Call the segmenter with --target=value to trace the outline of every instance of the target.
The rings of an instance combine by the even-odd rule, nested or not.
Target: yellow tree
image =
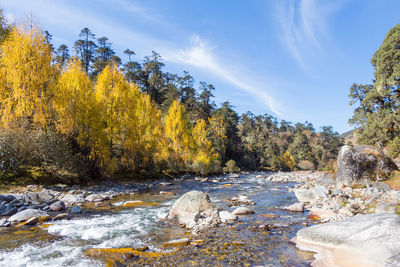
[[[195,146],[195,152],[193,166],[195,170],[203,175],[207,174],[213,171],[212,168],[218,158],[218,153],[214,153],[214,149],[213,148],[212,143],[207,137],[207,126],[204,120],[200,118],[197,122],[193,130],[192,134]]]
[[[102,130],[102,126],[100,118],[100,111],[95,99],[91,81],[77,58],[73,58],[67,65],[64,71],[60,76],[55,87],[54,93],[53,104],[58,119],[57,126],[58,131],[65,135],[76,139],[78,144],[83,148],[90,150],[89,159],[97,162],[100,166],[107,162],[110,156],[110,152],[104,132]]]
[[[226,129],[225,129],[223,117],[217,115],[216,117],[215,115],[208,119],[209,120],[209,124],[207,132],[209,132],[207,134],[212,143],[214,150],[218,155],[219,156],[219,160],[225,155],[227,143]]]
[[[132,101],[132,94],[130,94],[132,87],[125,79],[122,73],[116,65],[107,65],[98,77],[95,89],[96,100],[101,110],[104,127],[104,131],[107,137],[109,145],[109,148],[113,157],[107,169],[111,172],[115,171],[118,167],[119,162],[119,158],[122,154],[124,139],[126,136],[125,126],[124,125],[128,116],[129,110],[128,110],[130,101]]]
[[[51,46],[46,40],[42,32],[34,25],[27,30],[23,27],[14,27],[9,36],[1,45],[0,70],[1,89],[0,98],[0,115],[3,126],[8,127],[13,123],[25,120],[37,123],[42,126],[46,126],[49,122],[50,116],[50,100],[52,93],[52,87],[57,73],[56,68],[52,66],[53,56]]]
[[[154,167],[152,163],[158,161],[158,156],[156,157],[159,151],[162,135],[162,129],[161,112],[151,100],[149,95],[141,93],[139,89],[136,85],[131,84],[129,92],[127,96],[127,112],[124,118],[123,126],[127,129],[123,130],[126,134],[123,139],[124,155],[123,160],[126,166],[135,170],[141,170],[150,167]]]
[[[191,154],[193,147],[193,142],[191,134],[191,128],[190,123],[186,115],[185,110],[182,104],[176,99],[171,105],[165,117],[164,128],[164,135],[169,145],[164,148],[169,150],[170,154],[170,163],[175,166],[181,170],[184,166],[184,164],[189,164],[191,159]]]

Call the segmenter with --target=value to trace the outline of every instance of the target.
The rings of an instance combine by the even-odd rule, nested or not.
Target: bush
[[[295,162],[293,156],[288,152],[290,151],[286,151],[283,156],[283,157],[279,159],[286,168],[286,170],[293,170],[295,166]]]
[[[88,168],[85,164],[81,154],[74,150],[71,143],[54,132],[49,130],[45,132],[41,130],[28,130],[24,128],[15,128],[17,129],[2,130],[0,134],[0,175],[4,177],[11,177],[30,176],[34,181],[38,177],[48,177],[53,176],[69,178],[85,177],[88,176]]]
[[[231,173],[240,171],[240,168],[238,168],[235,161],[233,160],[228,160],[230,161],[226,162],[226,166],[223,168],[223,172],[226,173]]]

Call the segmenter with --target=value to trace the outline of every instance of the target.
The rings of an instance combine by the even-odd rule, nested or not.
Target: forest
[[[136,60],[133,48],[124,50],[125,61],[113,51],[111,40],[106,37],[98,37],[86,27],[77,35],[78,39],[69,48],[65,43],[55,48],[52,42],[52,35],[30,22],[19,25],[9,24],[0,12],[0,173],[2,181],[17,181],[25,178],[58,177],[73,183],[92,178],[121,175],[131,177],[170,176],[186,173],[204,175],[243,170],[329,170],[333,168],[338,151],[344,140],[328,125],[317,131],[310,122],[293,124],[276,118],[268,114],[256,115],[250,112],[239,115],[228,101],[217,106],[213,98],[214,86],[204,81],[197,83],[188,71],[178,74],[167,72],[161,56],[155,52],[141,60]]]

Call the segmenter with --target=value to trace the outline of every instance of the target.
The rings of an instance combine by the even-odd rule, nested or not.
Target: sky
[[[53,45],[67,44],[72,52],[73,43],[77,40],[81,29],[87,27],[98,37],[106,36],[110,39],[117,54],[126,61],[123,51],[128,48],[136,52],[136,60],[140,61],[154,50],[162,56],[166,71],[182,74],[184,70],[189,71],[197,83],[204,81],[215,86],[215,103],[220,104],[228,100],[239,114],[250,111],[257,115],[269,114],[292,123],[310,121],[318,131],[321,126],[330,125],[340,134],[353,128],[348,123],[354,107],[349,106],[349,88],[354,83],[372,83],[373,69],[370,63],[371,56],[380,46],[388,30],[400,22],[400,1],[394,0],[220,0],[189,1],[185,0],[143,0],[0,0],[0,8],[3,8],[8,20],[18,23],[33,15],[41,27],[53,34]]]

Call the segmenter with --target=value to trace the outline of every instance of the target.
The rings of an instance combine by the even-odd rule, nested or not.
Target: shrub
[[[233,160],[228,160],[230,161],[226,162],[226,166],[223,168],[223,172],[226,173],[231,173],[235,172],[240,171],[240,168],[238,168],[235,161]]]

